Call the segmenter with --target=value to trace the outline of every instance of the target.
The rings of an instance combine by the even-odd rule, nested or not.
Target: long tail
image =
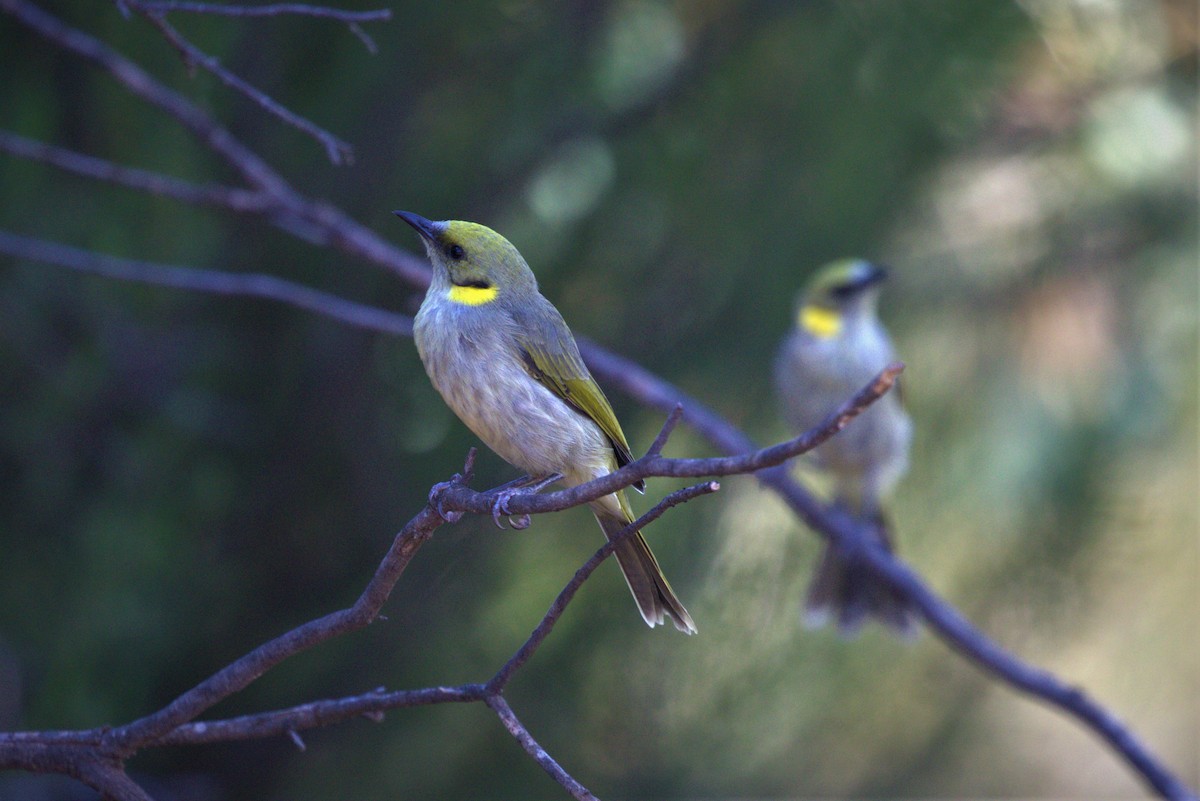
[[[689,613],[678,599],[659,566],[640,531],[625,539],[613,552],[644,620],[652,627],[663,624],[668,617],[678,630],[688,634],[696,633],[697,629]],[[606,536],[611,540],[634,520],[624,493],[616,495],[620,509],[614,509],[610,496],[592,504],[592,509]]]
[[[815,628],[835,619],[840,634],[847,637],[855,636],[869,617],[874,617],[904,639],[911,640],[917,635],[917,613],[906,597],[878,579],[863,566],[843,559],[833,545],[826,545],[809,587],[805,608],[805,624]],[[887,523],[881,515],[874,520],[878,534],[889,551],[892,547]]]

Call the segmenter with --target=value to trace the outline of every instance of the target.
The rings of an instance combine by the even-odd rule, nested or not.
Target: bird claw
[[[428,498],[428,503],[439,516],[447,523],[456,523],[463,517],[464,511],[448,511],[444,509],[441,498],[441,493],[461,483],[464,479],[462,475],[456,473],[448,481],[436,483],[431,489]]]
[[[517,488],[510,488],[499,492],[492,506],[492,517],[496,527],[502,530],[506,528],[502,520],[505,516],[514,530],[526,529],[530,524],[530,516],[526,514],[519,517],[514,521],[508,510],[508,501],[515,495],[520,494],[524,490]]]
[[[528,493],[536,493],[563,477],[559,472],[550,476],[536,477],[527,476],[497,490],[492,507],[492,517],[496,526],[502,530],[506,528],[500,518],[505,517],[513,530],[523,530],[531,526],[531,515],[523,514],[514,518],[508,508],[509,501],[515,496]]]

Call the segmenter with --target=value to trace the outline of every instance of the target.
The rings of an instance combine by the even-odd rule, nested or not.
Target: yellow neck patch
[[[494,301],[500,291],[494,286],[484,288],[480,287],[452,285],[448,296],[452,302],[470,306],[478,306]]]
[[[842,316],[838,311],[814,305],[809,304],[803,306],[799,312],[797,322],[800,327],[813,336],[822,339],[827,339],[836,336],[842,329]]]

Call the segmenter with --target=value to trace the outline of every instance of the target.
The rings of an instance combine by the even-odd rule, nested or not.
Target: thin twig
[[[105,748],[119,755],[127,756],[192,720],[214,704],[243,689],[264,673],[287,658],[344,633],[364,627],[374,620],[398,579],[419,548],[444,521],[432,508],[427,506],[397,534],[389,551],[359,599],[350,607],[304,624],[265,644],[227,666],[177,698],[161,710],[107,733],[104,738]]]
[[[331,205],[305,198],[268,164],[188,99],[158,82],[139,66],[92,36],[67,25],[27,0],[0,0],[0,9],[47,39],[105,69],[134,95],[171,116],[208,148],[223,159],[251,185],[271,197],[276,205],[296,219],[282,219],[281,224],[293,223],[288,230],[303,231],[308,238],[393,271],[412,286],[423,290],[429,283],[429,270],[426,262],[382,240],[373,232],[351,219]],[[306,226],[294,225],[295,221],[302,221]]]
[[[137,0],[121,0],[127,5],[137,11],[153,25],[182,56],[189,68],[198,66],[216,77],[224,84],[245,96],[265,111],[310,136],[323,146],[330,161],[336,165],[353,164],[353,149],[351,145],[307,119],[291,111],[260,90],[222,66],[219,60],[196,47],[166,20],[163,13],[149,10]]]
[[[253,297],[271,300],[314,312],[359,327],[411,337],[413,321],[407,316],[354,302],[270,275],[251,273],[231,273],[120,258],[53,242],[19,236],[0,230],[0,251],[13,257],[56,265],[117,280],[142,282],[207,293]]]
[[[272,4],[261,6],[222,5],[202,2],[183,2],[157,1],[138,3],[143,10],[161,14],[180,12],[241,17],[266,17],[286,15],[308,16],[332,19],[346,24],[348,28],[364,45],[372,55],[377,54],[377,47],[373,39],[361,28],[360,23],[391,20],[392,13],[390,9],[366,11],[351,11],[293,3]],[[123,5],[130,0],[119,0]]]
[[[328,726],[357,718],[370,716],[377,720],[379,715],[389,710],[446,703],[467,703],[481,701],[488,694],[483,684],[468,684],[455,687],[436,687],[394,692],[372,692],[344,698],[316,701],[284,709],[222,720],[184,723],[155,741],[154,745],[187,745],[267,738],[286,735],[290,731],[299,731]]]
[[[683,416],[684,408],[681,404],[676,404],[667,417],[658,434],[647,450],[645,456],[657,456],[661,455],[662,451],[671,435]]]
[[[195,184],[164,174],[123,165],[24,137],[10,131],[0,130],[0,151],[29,160],[47,164],[74,174],[123,186],[153,195],[166,197],[197,205],[222,207],[232,211],[257,214],[269,210],[273,205],[271,198],[261,192],[213,184],[203,185]]]
[[[485,702],[497,715],[504,726],[534,760],[578,801],[599,801],[590,791],[566,772],[552,756],[541,747],[519,720],[505,699],[499,695],[489,695]]]
[[[182,0],[150,0],[138,3],[144,9],[161,13],[181,12],[210,14],[237,17],[259,17],[289,15],[298,15],[328,18],[343,22],[365,22],[386,21],[391,19],[392,13],[390,9],[359,11],[346,10],[295,3],[280,3],[255,6],[230,5]]]

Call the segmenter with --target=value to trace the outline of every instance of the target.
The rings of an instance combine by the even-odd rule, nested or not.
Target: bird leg
[[[476,447],[470,447],[467,453],[462,473],[455,473],[447,482],[439,482],[432,487],[428,496],[428,503],[446,523],[456,523],[461,519],[464,513],[460,511],[447,512],[443,507],[440,494],[444,491],[458,485],[468,486],[474,475],[474,464],[477,453]]]
[[[564,477],[562,473],[555,473],[547,476],[533,476],[527,475],[509,482],[493,490],[495,498],[492,507],[493,521],[500,530],[505,528],[501,520],[501,516],[508,516],[509,523],[514,530],[521,530],[529,527],[531,523],[530,515],[524,514],[514,519],[510,515],[508,508],[508,503],[514,496],[527,493],[536,493]]]

